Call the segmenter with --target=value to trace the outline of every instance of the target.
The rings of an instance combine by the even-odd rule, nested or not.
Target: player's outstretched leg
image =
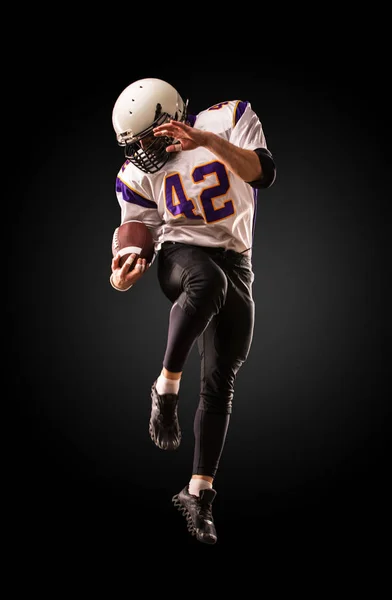
[[[177,449],[181,441],[181,432],[178,417],[178,404],[179,394],[172,393],[160,394],[156,391],[156,380],[151,389],[151,393],[152,405],[149,426],[149,430],[152,441],[160,448],[164,450],[173,450]]]
[[[195,536],[198,541],[211,545],[217,543],[217,536],[212,511],[212,504],[216,494],[215,489],[202,489],[198,496],[189,494],[188,485],[172,498],[174,504],[185,517],[187,521],[188,531]]]

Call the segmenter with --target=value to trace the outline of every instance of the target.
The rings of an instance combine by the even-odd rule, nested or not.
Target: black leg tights
[[[200,402],[195,415],[194,424],[195,443],[193,465],[193,473],[215,477],[225,442],[232,406],[235,380],[239,369],[246,358],[252,341],[254,320],[254,305],[251,289],[253,274],[249,259],[236,253],[221,253],[183,244],[171,244],[162,249],[158,258],[158,276],[162,290],[173,303],[170,314],[167,343],[163,365],[170,372],[179,372],[183,370],[191,349],[197,339],[201,361],[201,377]]]

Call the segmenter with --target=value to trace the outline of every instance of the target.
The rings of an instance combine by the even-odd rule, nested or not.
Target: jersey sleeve
[[[147,197],[146,193],[135,183],[132,185],[121,177],[121,170],[116,179],[116,195],[121,211],[121,224],[127,221],[133,220],[142,221],[152,231],[154,240],[158,239],[163,222],[158,212],[157,206],[155,202]]]
[[[234,144],[244,149],[255,150],[261,148],[267,148],[267,145],[262,125],[259,118],[252,108],[249,102],[243,101],[237,101],[233,111],[233,125],[230,136],[229,141]]]
[[[256,189],[268,188],[274,183],[276,176],[276,166],[272,154],[267,147],[266,139],[264,134],[262,125],[259,118],[251,107],[250,103],[246,102],[238,101],[234,109],[233,116],[233,126],[229,140],[230,142],[243,149],[255,151],[259,158],[262,169],[263,175],[259,180],[246,182]]]

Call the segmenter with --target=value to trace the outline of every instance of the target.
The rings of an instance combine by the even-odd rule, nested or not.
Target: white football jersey
[[[164,241],[176,241],[200,246],[221,247],[251,254],[254,227],[256,212],[257,190],[228,170],[222,162],[209,150],[201,147],[192,150],[173,153],[162,169],[154,174],[146,174],[128,161],[123,164],[116,178],[116,192],[121,211],[121,223],[132,220],[142,221],[153,231],[156,253]],[[196,116],[189,116],[188,120],[196,128],[213,132],[241,148],[252,150],[267,147],[261,122],[251,107],[250,103],[237,100],[219,103],[203,111]]]

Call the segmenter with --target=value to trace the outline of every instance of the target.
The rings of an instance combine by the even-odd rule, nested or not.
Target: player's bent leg
[[[198,252],[194,248],[179,246],[172,251],[166,261],[160,264],[159,271],[161,284],[168,298],[176,298],[170,312],[167,343],[163,364],[164,371],[173,373],[182,372],[190,352],[195,342],[207,326],[213,316],[219,312],[224,303],[227,291],[227,280],[223,271],[206,254]],[[152,406],[149,427],[151,439],[160,449],[171,450],[177,448],[181,440],[181,433],[178,421],[178,407],[179,393],[158,394],[157,381],[155,381],[151,390]]]
[[[164,368],[172,372],[182,372],[190,352],[194,344],[208,325],[211,320],[222,308],[226,299],[228,284],[227,278],[222,268],[218,265],[201,249],[181,244],[173,244],[161,250],[158,260],[158,278],[163,292],[173,303],[170,313],[166,348],[163,363]]]

